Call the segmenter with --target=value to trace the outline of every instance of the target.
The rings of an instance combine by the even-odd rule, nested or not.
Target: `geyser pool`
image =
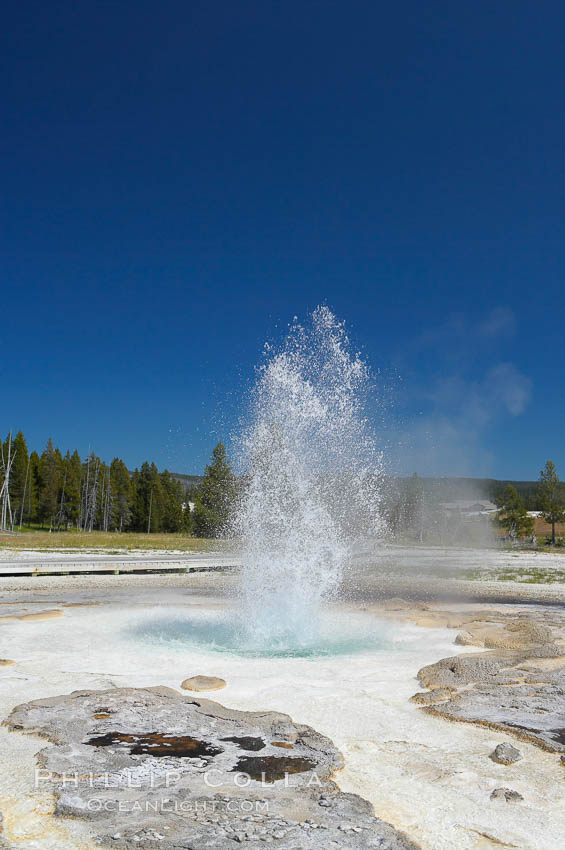
[[[235,440],[245,485],[231,531],[242,541],[242,570],[239,594],[239,625],[224,626],[219,642],[232,645],[236,636],[243,647],[263,648],[266,652],[308,652],[308,647],[329,645],[332,641],[320,613],[322,602],[336,598],[342,575],[356,542],[362,538],[380,539],[384,528],[380,513],[382,460],[363,409],[371,383],[367,366],[358,354],[352,352],[344,327],[327,307],[317,307],[306,327],[295,320],[280,350],[266,348],[266,362],[259,370],[246,421]]]
[[[301,630],[299,641],[294,631],[289,634],[278,631],[268,640],[263,632],[258,636],[252,630],[242,629],[240,619],[234,611],[197,610],[193,608],[188,611],[180,611],[147,618],[128,629],[128,636],[148,646],[165,646],[174,650],[202,650],[256,658],[267,657],[310,658],[354,654],[392,649],[393,645],[389,626],[378,622],[374,616],[368,614],[332,609],[321,610],[318,615],[315,628],[310,633],[305,629]]]

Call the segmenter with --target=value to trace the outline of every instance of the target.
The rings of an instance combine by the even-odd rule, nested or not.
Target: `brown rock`
[[[456,636],[454,642],[456,645],[467,646],[475,644],[475,640],[473,636],[470,632],[466,631],[460,631]]]
[[[181,684],[181,688],[192,691],[203,691],[223,689],[227,685],[226,681],[218,677],[210,676],[199,675],[185,679]]]

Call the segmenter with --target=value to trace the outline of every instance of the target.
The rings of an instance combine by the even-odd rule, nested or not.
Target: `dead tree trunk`
[[[21,532],[22,527],[25,504],[27,485],[29,475],[30,463],[30,457],[28,456],[27,464],[26,469],[26,474],[24,483],[24,487],[20,512],[20,516],[19,529]]]
[[[58,530],[60,530],[64,517],[65,495],[66,480],[67,474],[67,470],[65,469],[64,477],[61,495],[59,514],[58,521]]]
[[[8,456],[5,460],[3,446],[2,449],[2,457],[3,479],[2,487],[0,490],[0,531],[8,531],[8,518],[10,527],[13,532],[13,518],[11,508],[9,486],[11,469],[15,455],[11,453],[12,433],[10,430],[8,441]]]

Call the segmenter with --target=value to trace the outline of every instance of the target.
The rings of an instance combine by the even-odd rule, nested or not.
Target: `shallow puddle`
[[[156,732],[141,734],[127,734],[115,731],[91,738],[85,743],[97,747],[108,747],[125,744],[132,755],[148,754],[157,757],[186,757],[190,758],[207,757],[213,757],[219,754],[224,750],[208,742],[188,736],[171,736]]]
[[[316,767],[316,763],[310,759],[304,757],[272,756],[264,756],[262,757],[241,757],[233,769],[231,770],[247,774],[252,779],[258,781],[273,782],[284,779],[286,775],[300,773],[312,770]]]
[[[223,741],[235,743],[242,749],[249,751],[258,751],[264,748],[266,745],[262,738],[249,736],[234,736],[230,737],[226,737],[221,739]]]

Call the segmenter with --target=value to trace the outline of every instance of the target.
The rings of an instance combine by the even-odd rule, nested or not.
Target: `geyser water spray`
[[[245,482],[235,521],[235,532],[243,540],[243,564],[239,603],[241,640],[248,646],[277,649],[306,647],[315,643],[318,637],[320,605],[336,596],[340,581],[357,541],[363,538],[379,538],[384,530],[379,510],[383,462],[365,414],[365,400],[371,384],[366,363],[352,351],[343,325],[327,307],[318,307],[304,326],[295,320],[279,351],[268,346],[251,396],[249,416],[236,441]]]

